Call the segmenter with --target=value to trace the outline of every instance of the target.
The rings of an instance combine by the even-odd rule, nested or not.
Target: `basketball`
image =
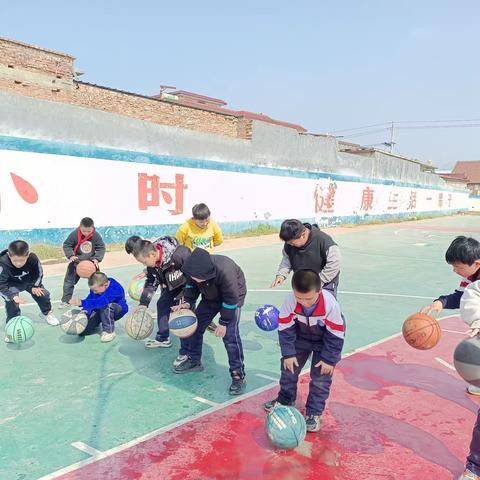
[[[436,346],[441,338],[441,329],[438,321],[429,315],[417,312],[409,316],[405,321],[402,328],[403,335],[408,344],[413,347],[420,350],[427,350]]]
[[[169,328],[171,333],[180,338],[185,338],[189,337],[193,335],[197,329],[198,324],[197,319],[195,315],[191,310],[187,309],[181,309],[171,313],[169,319]]]
[[[480,338],[476,336],[472,338],[467,338],[458,344],[454,352],[454,366],[460,376],[467,382],[477,387],[480,387]]]
[[[305,420],[301,414],[296,408],[289,406],[277,406],[267,415],[265,423],[266,432],[272,444],[279,449],[287,450],[294,449],[302,443],[306,434],[306,424]]]
[[[8,321],[5,332],[8,339],[14,343],[19,344],[25,342],[31,338],[34,333],[34,329],[32,321],[28,317],[22,316],[14,317]]]
[[[275,306],[271,305],[266,305],[257,309],[255,313],[255,322],[259,328],[265,331],[271,331],[277,329],[278,327],[279,310]]]
[[[137,308],[128,316],[125,325],[125,329],[128,335],[132,338],[136,340],[142,340],[150,336],[154,328],[154,324],[152,316],[150,312],[145,308]]]
[[[60,326],[64,333],[71,335],[78,335],[83,333],[88,323],[88,318],[86,314],[82,310],[78,309],[72,309],[72,310],[65,312],[62,316],[60,320]]]
[[[139,301],[141,297],[144,288],[145,282],[145,278],[140,279],[134,278],[130,283],[128,291],[128,294],[132,300],[137,301]]]
[[[82,278],[88,278],[97,271],[95,264],[89,260],[84,260],[79,262],[76,268],[76,272],[79,277]]]

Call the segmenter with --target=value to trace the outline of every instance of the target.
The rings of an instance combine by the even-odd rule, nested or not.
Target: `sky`
[[[341,130],[394,121],[428,121],[477,119],[480,125],[480,64],[479,60],[480,30],[480,2],[476,0],[333,0],[329,1],[213,0],[173,2],[146,0],[132,2],[105,0],[75,2],[24,0],[24,2],[0,2],[0,36],[75,55],[77,69],[85,72],[81,80],[146,95],[158,94],[160,85],[164,84],[225,100],[230,108],[261,112],[275,118],[300,124],[313,133],[334,133]],[[443,169],[451,168],[457,160],[480,160],[480,127],[395,130],[395,152],[432,163]],[[373,134],[343,139],[371,146],[388,140],[391,133],[384,129]]]

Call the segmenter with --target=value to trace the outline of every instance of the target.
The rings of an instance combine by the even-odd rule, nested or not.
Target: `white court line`
[[[377,296],[396,297],[405,298],[426,299],[430,300],[433,298],[431,297],[401,294],[382,293],[376,292],[367,292],[349,291],[345,291],[339,290],[338,293],[341,294],[359,295],[372,296]],[[274,293],[277,292],[286,293],[292,290],[280,289],[271,289],[248,289],[248,292],[270,292]]]
[[[446,329],[442,329],[442,332],[454,333],[464,335],[465,335],[470,331],[464,331],[464,332],[453,330]]]
[[[83,442],[78,441],[76,442],[71,443],[71,446],[96,458],[99,459],[104,457],[104,452],[103,452],[92,447],[91,447]]]
[[[212,413],[220,411],[242,400],[242,401],[260,394],[279,385],[277,379],[276,381],[242,395],[199,413],[184,418],[164,427],[158,429],[125,443],[102,452],[102,458],[106,458],[159,435],[206,416]],[[92,457],[75,463],[37,479],[38,480],[53,480],[61,476],[96,462],[99,458]],[[396,334],[354,350],[343,356],[345,358],[374,346],[378,345],[401,335],[401,332]],[[451,315],[438,319],[441,320],[455,317],[458,315]],[[309,369],[304,369],[300,375],[305,375]]]
[[[449,363],[442,359],[438,357],[435,357],[435,360],[438,362],[451,370],[456,371],[455,367]]]
[[[279,378],[274,378],[276,377],[266,375],[259,373],[258,373],[254,375],[256,376],[265,379],[277,382],[279,381]]]
[[[19,304],[20,308],[24,307],[33,306],[37,305],[37,303],[35,302],[30,302],[32,303]],[[55,300],[50,302],[53,304],[61,303],[61,300]],[[2,305],[1,304],[0,309],[4,309],[5,307],[6,306]],[[76,307],[72,305],[72,308],[74,308]]]
[[[196,396],[197,397],[193,397],[193,400],[195,400],[198,402],[209,405],[209,406],[216,407],[220,405],[219,403],[206,399],[205,398]]]

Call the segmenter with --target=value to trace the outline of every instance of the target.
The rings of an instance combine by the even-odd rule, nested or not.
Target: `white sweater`
[[[461,318],[472,328],[480,328],[480,280],[471,283],[466,287],[461,299],[460,304]]]

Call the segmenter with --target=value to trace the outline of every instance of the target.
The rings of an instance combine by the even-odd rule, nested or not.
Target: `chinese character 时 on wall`
[[[184,203],[184,192],[188,187],[184,182],[184,174],[175,174],[175,183],[161,183],[159,175],[149,175],[145,173],[138,173],[138,205],[140,210],[145,210],[151,207],[159,207],[161,198],[165,204],[169,206],[173,204],[173,208],[167,209],[172,215],[178,215],[183,213]],[[173,196],[168,192],[173,190]]]
[[[408,204],[407,210],[413,210],[417,208],[417,192],[412,190],[411,192],[410,190],[409,206]]]
[[[317,185],[315,189],[314,195],[315,207],[315,213],[333,213],[335,206],[335,197],[337,186],[335,182],[329,182],[327,187]]]
[[[362,192],[362,197],[360,209],[361,210],[367,211],[373,209],[374,190],[369,187],[366,187]]]

